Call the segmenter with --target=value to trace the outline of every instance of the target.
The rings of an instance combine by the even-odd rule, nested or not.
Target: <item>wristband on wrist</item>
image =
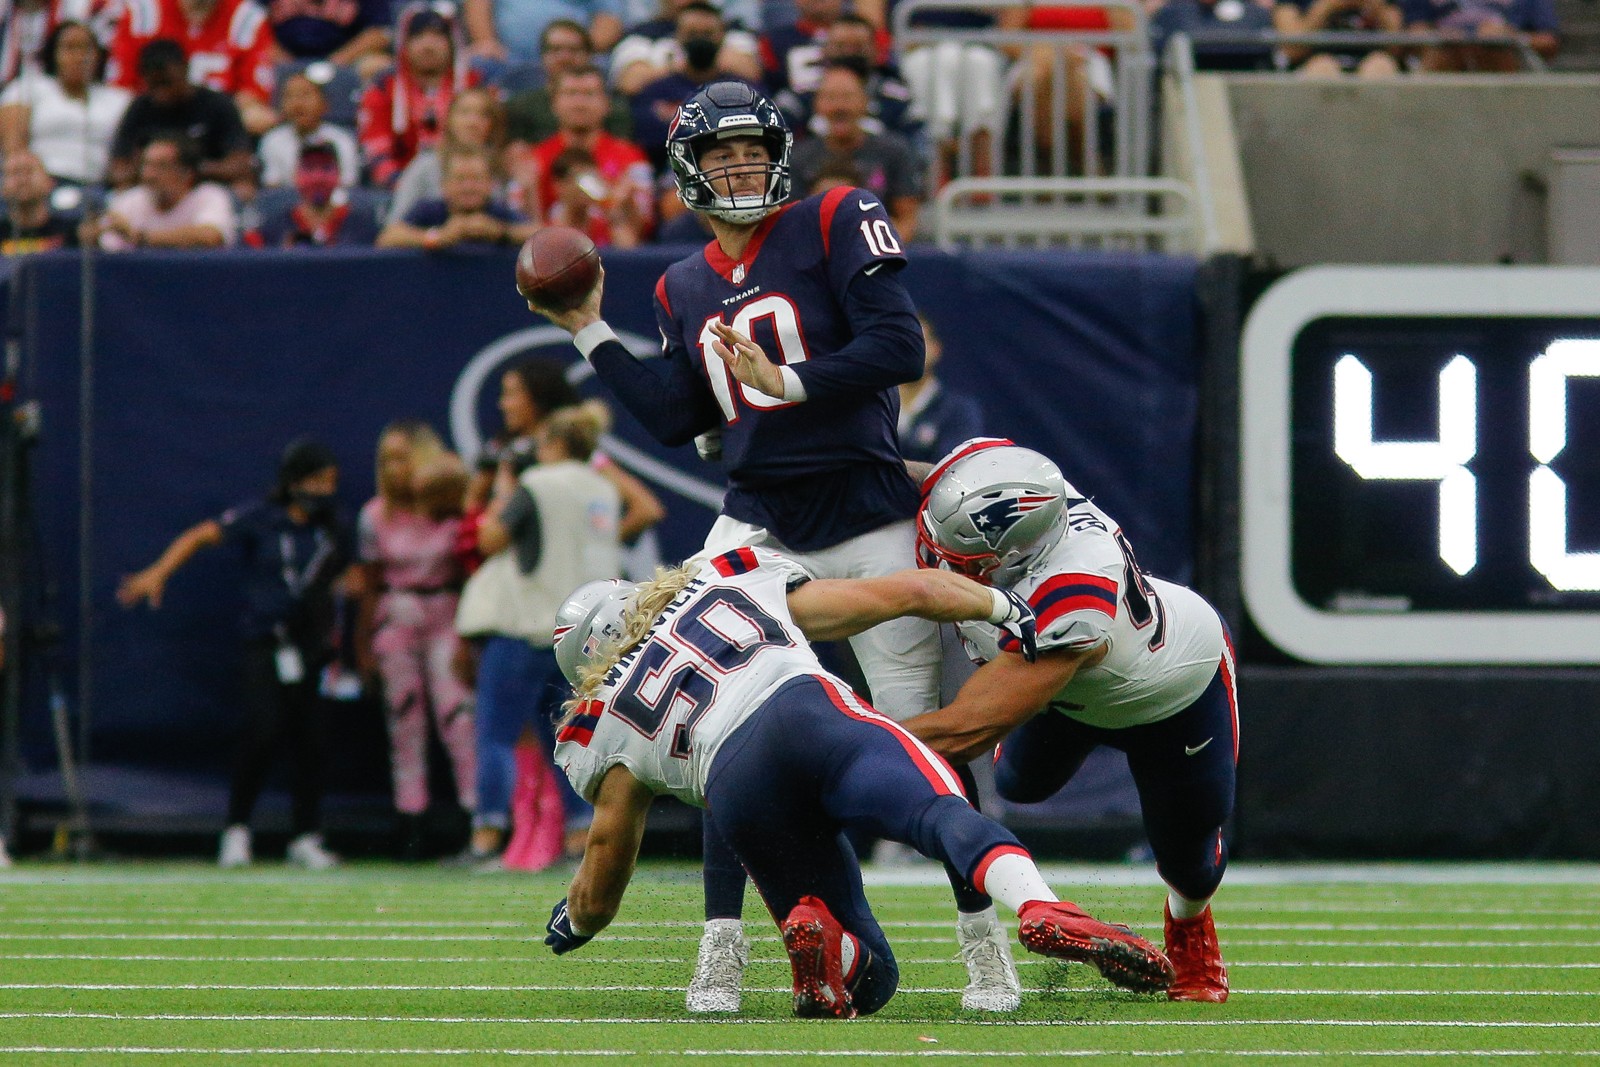
[[[573,339],[576,346],[585,360],[589,360],[593,351],[601,344],[610,340],[617,340],[615,333],[604,320],[599,320],[584,327],[575,333]]]
[[[998,624],[1004,621],[1012,614],[1013,606],[1011,602],[1000,589],[990,587],[988,591],[992,599],[992,610],[990,616],[985,620],[991,624]]]

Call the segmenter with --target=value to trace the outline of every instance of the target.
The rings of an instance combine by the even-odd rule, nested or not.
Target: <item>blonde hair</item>
[[[539,431],[547,440],[560,445],[569,458],[584,462],[590,459],[598,446],[599,440],[610,428],[612,421],[610,409],[602,400],[590,399],[575,405],[559,408],[549,414],[540,425]]]
[[[395,503],[395,486],[386,486],[383,471],[382,449],[384,440],[394,434],[406,439],[413,468],[446,451],[442,440],[434,429],[425,421],[417,419],[402,419],[391,422],[383,428],[378,437],[375,464],[375,479],[378,495],[387,503]],[[406,493],[412,493],[412,486],[408,484],[405,488]]]
[[[597,694],[606,676],[619,661],[641,643],[661,614],[691,584],[699,564],[689,562],[674,568],[658,567],[653,578],[639,585],[631,597],[622,619],[623,636],[598,650],[597,654],[583,667],[572,698],[563,705],[563,715],[559,725],[565,725],[575,714],[577,707]]]
[[[465,464],[455,453],[442,449],[436,453],[418,459],[413,470],[413,494],[416,505],[436,519],[460,515],[464,509],[466,492],[470,478]]]

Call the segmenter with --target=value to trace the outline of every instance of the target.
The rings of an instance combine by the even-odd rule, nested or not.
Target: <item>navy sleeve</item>
[[[906,264],[901,240],[878,196],[869,190],[841,186],[822,196],[819,209],[830,288],[841,305],[846,304],[849,290],[858,274],[866,270],[876,274],[893,274]]]
[[[441,199],[429,199],[417,202],[404,216],[403,221],[416,228],[426,229],[443,225],[448,219],[448,207]]]
[[[804,386],[808,402],[835,396],[876,392],[921,378],[925,357],[924,339],[912,299],[893,271],[862,271],[850,281],[844,300],[845,314],[854,334],[850,342],[831,355],[790,365]]]
[[[226,542],[249,543],[259,540],[264,527],[269,524],[268,504],[257,499],[229,509],[216,518]]]
[[[676,446],[722,424],[722,413],[706,381],[695,370],[676,321],[670,313],[664,276],[657,285],[654,306],[663,341],[663,357],[646,361],[637,359],[618,341],[605,341],[590,352],[590,361],[597,374],[629,412],[662,444]]]

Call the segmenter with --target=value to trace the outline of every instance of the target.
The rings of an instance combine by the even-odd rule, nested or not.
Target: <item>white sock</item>
[[[847,981],[849,980],[857,958],[857,942],[854,936],[846,932],[842,938],[841,953],[841,972]]]
[[[974,887],[990,896],[996,901],[1015,912],[1028,902],[1034,900],[1053,902],[1059,899],[1045,882],[1031,857],[1023,851],[1004,852],[990,861],[979,879],[983,884]]]
[[[730,918],[719,918],[705,920],[705,932],[708,934],[718,930],[728,930],[738,933],[742,933],[742,919]]]
[[[1185,897],[1173,890],[1169,890],[1167,905],[1172,917],[1179,920],[1185,920],[1194,918],[1202,914],[1208,908],[1210,898],[1197,901]]]

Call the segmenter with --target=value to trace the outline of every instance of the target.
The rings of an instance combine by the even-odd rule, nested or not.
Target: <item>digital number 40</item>
[[[1373,375],[1357,356],[1346,354],[1334,367],[1334,451],[1364,479],[1436,481],[1439,493],[1438,542],[1440,559],[1459,575],[1467,575],[1477,564],[1477,480],[1466,465],[1477,453],[1477,372],[1472,360],[1458,354],[1439,373],[1439,439],[1435,441],[1374,441],[1373,436]],[[1575,377],[1600,377],[1600,340],[1560,340],[1552,342],[1529,366],[1529,449],[1538,466],[1529,476],[1529,561],[1559,591],[1600,590],[1600,552],[1569,552],[1566,482],[1549,466],[1567,445],[1567,381]]]

